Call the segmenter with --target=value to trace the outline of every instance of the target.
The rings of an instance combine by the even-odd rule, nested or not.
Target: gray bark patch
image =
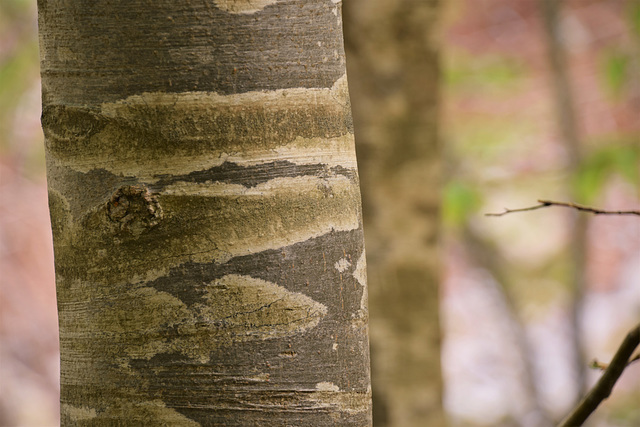
[[[185,175],[161,175],[154,187],[160,189],[176,182],[187,182],[196,183],[219,182],[231,184],[238,184],[251,188],[278,177],[315,176],[323,178],[339,175],[354,179],[356,175],[355,171],[339,166],[330,167],[323,164],[306,164],[300,165],[284,160],[279,160],[250,166],[244,166],[231,162],[224,162],[222,165],[199,171],[195,171]]]

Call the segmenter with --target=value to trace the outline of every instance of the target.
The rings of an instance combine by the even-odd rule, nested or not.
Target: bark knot
[[[128,185],[122,186],[115,191],[107,204],[107,214],[110,220],[117,225],[120,231],[132,234],[138,236],[146,230],[154,227],[159,223],[163,216],[162,209],[156,197],[154,197],[146,186],[139,184],[137,185]]]

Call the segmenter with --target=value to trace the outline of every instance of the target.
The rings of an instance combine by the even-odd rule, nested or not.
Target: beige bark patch
[[[341,259],[335,263],[334,267],[341,273],[345,271],[349,268],[351,264],[350,263],[346,258],[343,258]]]
[[[76,116],[75,121],[83,125],[75,129],[53,123],[47,127],[48,160],[52,166],[64,166],[76,171],[85,173],[94,169],[105,169],[114,174],[131,175],[152,183],[155,176],[184,174],[217,166],[228,160],[244,165],[264,163],[279,159],[301,164],[321,163],[356,168],[353,136],[346,127],[344,120],[350,109],[346,75],[338,79],[331,88],[294,88],[223,95],[214,92],[146,93],[131,96],[116,102],[102,104],[99,112],[90,112],[74,107],[64,107],[64,114]],[[331,127],[331,136],[316,136],[325,132]],[[83,146],[84,150],[71,149],[79,143]],[[282,117],[291,117],[289,121],[283,121]],[[76,145],[68,144],[75,139]]]
[[[367,327],[368,323],[368,291],[366,271],[366,254],[364,249],[356,264],[356,268],[354,270],[353,275],[356,280],[362,287],[362,295],[359,309],[354,315],[354,319],[353,326],[357,328]]]
[[[367,267],[366,260],[366,254],[364,249],[356,264],[356,267],[353,273],[354,278],[356,279],[359,284],[363,287],[365,291],[362,298],[361,303],[361,308],[366,309],[367,305],[367,280],[366,271]]]
[[[245,381],[254,382],[258,382],[262,383],[265,382],[269,382],[270,377],[270,373],[262,373],[249,377],[244,377]]]
[[[217,7],[230,13],[239,14],[249,14],[257,12],[263,9],[268,5],[275,4],[278,0],[213,0]]]
[[[144,425],[162,425],[191,427],[200,426],[200,424],[188,418],[171,408],[167,408],[163,401],[157,399],[149,401],[139,401],[135,402],[122,399],[115,399],[100,416],[104,417],[106,420],[121,419],[128,419],[130,423]]]
[[[326,409],[330,408],[341,412],[354,414],[371,410],[371,392],[364,393],[340,391],[338,387],[334,384],[329,382],[322,382],[318,384],[321,389],[316,388],[316,391],[309,393],[309,402],[314,408],[321,409]]]
[[[330,382],[320,382],[316,384],[316,390],[321,391],[330,391],[337,392],[340,390],[338,386]]]
[[[210,352],[219,346],[239,342],[272,339],[294,335],[315,327],[327,313],[327,307],[303,294],[292,292],[274,283],[241,275],[228,275],[202,286],[203,302],[188,306],[173,295],[148,287],[136,287],[100,296],[100,289],[91,289],[92,298],[102,298],[105,302],[100,309],[88,309],[86,304],[76,303],[64,307],[64,331],[74,334],[72,325],[82,324],[87,325],[81,335],[108,341],[116,353],[109,356],[118,359],[122,366],[127,366],[130,359],[150,359],[157,354],[178,352],[203,363],[208,361]],[[62,340],[66,339],[63,331]]]
[[[93,408],[83,407],[79,407],[68,404],[63,403],[61,406],[61,417],[67,417],[72,420],[77,421],[85,421],[93,419],[97,417],[97,411]]]
[[[228,275],[211,283],[210,290],[206,293],[207,304],[197,304],[196,308],[204,319],[217,325],[219,320],[224,325],[219,329],[231,339],[232,335],[241,341],[260,340],[283,337],[299,333],[315,327],[327,313],[327,307],[300,293],[291,292],[282,287],[270,282],[241,275]]]
[[[249,254],[294,244],[335,231],[353,230],[359,228],[359,212],[354,208],[358,193],[358,189],[351,180],[343,176],[326,179],[309,176],[286,178],[277,178],[251,188],[233,184],[204,184],[178,183],[164,190],[167,196],[174,196],[176,200],[169,200],[165,197],[168,212],[175,206],[176,215],[187,215],[179,211],[189,197],[201,199],[201,203],[216,202],[217,215],[201,220],[197,235],[189,242],[194,253],[190,260],[206,263],[212,259],[222,262],[230,257]],[[211,240],[217,244],[215,252],[197,253],[197,247],[211,247]]]

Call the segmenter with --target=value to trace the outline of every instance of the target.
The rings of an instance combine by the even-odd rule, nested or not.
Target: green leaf
[[[454,49],[444,58],[443,74],[446,87],[471,93],[488,92],[502,94],[510,94],[517,86],[523,82],[528,73],[526,66],[523,62],[512,58],[488,54],[484,55],[471,54],[461,50]]]
[[[617,98],[621,95],[628,78],[628,70],[630,62],[628,56],[622,53],[616,52],[609,52],[604,59],[603,64],[603,70],[605,86],[612,95]]]
[[[442,215],[444,223],[450,226],[457,227],[465,223],[468,216],[478,210],[481,204],[481,198],[477,191],[467,184],[460,181],[452,181],[445,185],[443,193],[443,198]]]
[[[596,150],[588,156],[580,167],[574,179],[574,189],[579,200],[584,203],[591,203],[600,195],[602,190],[609,179],[614,175],[619,175],[633,185],[638,186],[640,178],[640,150],[637,146],[631,145],[618,145],[604,147]]]

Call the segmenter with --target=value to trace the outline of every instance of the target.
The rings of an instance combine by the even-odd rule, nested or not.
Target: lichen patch
[[[336,270],[337,270],[341,273],[347,270],[351,265],[351,263],[345,258],[341,258],[340,260],[336,262],[334,266]]]
[[[294,88],[223,95],[214,92],[148,93],[133,95],[119,101],[102,104],[97,111],[68,106],[50,106],[43,112],[49,161],[52,166],[64,166],[78,172],[88,172],[99,167],[116,175],[131,176],[150,182],[159,174],[182,175],[220,165],[225,161],[262,163],[286,156],[296,163],[313,163],[326,160],[328,165],[339,164],[345,167],[356,167],[352,125],[349,119],[349,101],[345,75],[337,80],[331,88]],[[67,123],[74,123],[76,128],[70,130]]]
[[[261,382],[259,383],[269,382],[270,378],[270,374],[268,373],[261,373],[256,375],[244,378],[244,380],[251,382]]]
[[[123,289],[116,293],[100,294],[101,288],[91,290],[91,298],[99,298],[105,303],[98,307],[89,308],[90,301],[83,303],[61,304],[64,314],[61,320],[64,326],[61,339],[65,341],[64,333],[72,333],[76,340],[80,335],[109,342],[104,348],[113,349],[114,353],[106,356],[119,360],[121,366],[127,366],[130,360],[137,359],[149,360],[158,354],[177,353],[204,363],[215,348],[237,342],[263,340],[290,336],[314,328],[327,313],[327,307],[303,294],[292,292],[276,284],[247,276],[231,274],[203,286],[203,302],[187,307],[182,301],[168,293],[144,286]],[[75,331],[73,325],[86,325],[82,332]]]
[[[368,290],[366,272],[366,255],[364,249],[356,264],[353,275],[356,280],[362,287],[362,295],[360,303],[360,307],[354,315],[354,321],[352,324],[355,328],[367,327],[368,323]]]
[[[309,400],[312,407],[320,409],[332,408],[340,412],[354,414],[371,410],[371,392],[364,393],[341,391],[335,384],[328,382],[322,382],[317,384],[316,391],[309,393]]]
[[[193,254],[189,259],[199,262],[206,262],[214,259],[219,262],[230,257],[250,254],[294,244],[335,231],[353,230],[359,228],[359,212],[354,208],[358,195],[358,189],[352,181],[343,176],[325,179],[311,176],[274,179],[250,188],[234,184],[220,184],[210,185],[179,182],[165,189],[164,204],[167,212],[174,210],[173,215],[187,218],[188,212],[182,209],[189,209],[189,202],[209,205],[207,210],[216,214],[207,217],[194,219],[198,232],[189,244]],[[216,242],[216,252],[199,252],[197,247],[211,247],[211,242]]]
[[[174,409],[166,407],[163,401],[157,399],[146,401],[133,401],[122,399],[116,399],[100,415],[106,420],[121,419],[128,419],[130,423],[142,425],[167,425],[191,427],[201,426],[198,422],[192,420],[184,416]]]
[[[64,418],[68,418],[75,421],[87,421],[93,419],[97,417],[97,413],[95,408],[73,406],[73,405],[62,403],[61,406],[61,416]]]
[[[276,159],[284,159],[296,164],[306,164],[323,163],[330,167],[335,166],[341,166],[355,170],[357,166],[354,148],[353,134],[348,133],[340,137],[334,138],[308,138],[298,137],[293,141],[286,145],[278,147],[272,151]],[[264,162],[263,158],[268,157],[262,154],[261,158],[250,159],[244,160],[252,163],[257,162]]]
[[[338,386],[333,383],[329,382],[320,382],[316,384],[316,390],[321,391],[326,391],[337,392],[340,390]]]
[[[231,274],[211,283],[210,290],[206,296],[207,304],[197,304],[195,309],[200,311],[203,317],[210,320],[225,335],[230,339],[232,335],[237,340],[261,340],[289,336],[315,327],[327,313],[327,307],[300,293],[291,292],[282,287],[270,282],[246,276]]]
[[[356,268],[354,270],[353,275],[356,280],[363,288],[367,289],[367,280],[366,271],[367,267],[366,260],[366,254],[364,250],[363,250],[356,264]],[[361,307],[366,301],[367,300],[362,300]]]

